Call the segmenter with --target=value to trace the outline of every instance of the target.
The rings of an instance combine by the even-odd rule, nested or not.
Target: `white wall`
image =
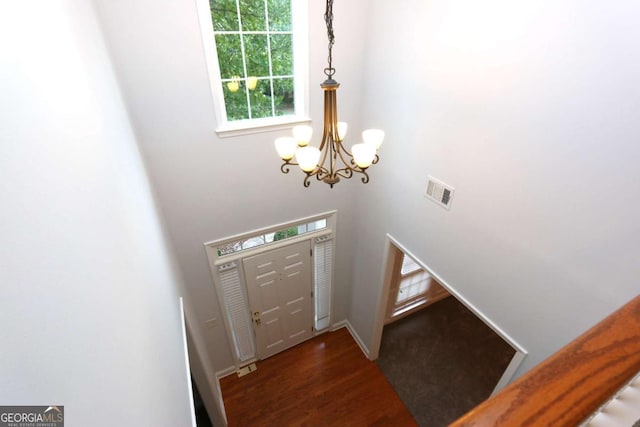
[[[82,0],[24,1],[0,4],[0,118],[0,237],[0,281],[2,288],[0,306],[0,403],[5,404],[64,405],[68,425],[174,426],[191,424],[179,307],[180,285],[154,204],[146,174],[113,75],[91,4]]]
[[[635,2],[565,1],[517,2],[500,0],[418,1],[393,2],[373,0],[369,17],[367,80],[362,102],[363,116],[381,121],[387,133],[378,177],[370,183],[374,192],[358,198],[359,209],[375,213],[358,222],[351,321],[367,343],[371,343],[373,318],[381,282],[380,268],[385,232],[389,232],[531,353],[519,373],[530,368],[639,292],[640,260],[640,166],[640,121],[640,82],[640,6]],[[446,211],[422,197],[429,173],[457,188],[450,212]]]
[[[215,294],[203,244],[208,241],[338,208],[337,278],[335,320],[347,318],[350,294],[353,227],[352,212],[357,209],[352,202],[353,190],[364,187],[359,182],[341,183],[331,190],[327,185],[315,182],[306,190],[302,185],[302,173],[296,170],[285,176],[280,171],[280,161],[273,147],[273,139],[288,132],[272,132],[223,139],[217,138],[214,112],[195,0],[178,0],[170,2],[96,0],[98,12],[130,114],[183,272],[197,322],[202,328],[205,321],[222,316]],[[336,78],[342,85],[338,92],[339,116],[350,123],[351,133],[356,138],[361,128],[358,118],[361,87],[365,22],[359,17],[364,1],[336,3],[334,64],[337,69]],[[324,5],[319,2],[310,2],[310,79],[311,113],[316,133],[321,132],[322,92],[319,85],[325,78],[327,40],[323,17]],[[233,365],[224,328],[219,326],[204,330],[201,337],[211,358],[208,368],[215,372]]]

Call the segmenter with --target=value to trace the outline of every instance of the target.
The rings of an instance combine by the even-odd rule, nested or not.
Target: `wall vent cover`
[[[454,188],[431,176],[429,176],[425,196],[426,197],[449,211],[451,204],[454,192]]]

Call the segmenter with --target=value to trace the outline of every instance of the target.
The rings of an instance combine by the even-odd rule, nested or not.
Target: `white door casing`
[[[313,318],[311,264],[311,242],[307,240],[242,259],[244,272],[256,339],[258,358],[263,359],[311,338],[313,334]]]

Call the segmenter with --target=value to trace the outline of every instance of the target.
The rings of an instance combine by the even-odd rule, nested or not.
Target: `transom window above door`
[[[307,23],[306,2],[290,0],[210,0],[208,10],[209,20],[205,23],[201,18],[205,48],[208,58],[210,78],[218,119],[218,133],[222,135],[240,133],[244,130],[275,126],[307,121],[304,95],[306,91]]]

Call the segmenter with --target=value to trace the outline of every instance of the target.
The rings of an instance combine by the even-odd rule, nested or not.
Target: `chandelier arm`
[[[349,179],[353,176],[354,169],[353,169],[346,167],[347,168],[343,168],[336,171],[335,174],[344,178]],[[356,170],[356,172],[360,172],[358,171]]]
[[[306,175],[303,181],[303,186],[306,188],[310,186],[310,180],[309,182],[311,175],[312,177],[312,173],[306,173]]]
[[[320,146],[321,156],[320,160],[319,160],[317,168],[317,173],[314,169],[314,174],[318,175],[318,176],[322,175],[327,172],[327,171],[324,165],[327,157],[328,151],[324,149],[327,140],[326,136],[326,132],[323,136],[322,141]]]
[[[354,176],[353,175],[355,171],[356,172],[361,174],[364,176],[360,179],[364,183],[368,183],[369,181],[369,176],[365,169],[356,166],[356,168],[343,168],[337,171],[336,170],[336,175],[349,179]]]
[[[340,145],[342,153],[343,152],[349,157],[350,161],[349,163],[351,163],[351,161],[353,158],[352,152],[351,154],[349,151],[342,143]],[[344,162],[344,159],[343,160]],[[345,163],[346,165],[346,162]]]
[[[376,154],[373,161],[372,160],[372,164],[377,164],[379,160],[379,158],[378,154]]]
[[[288,161],[290,160],[286,160],[281,166],[281,172],[286,174],[289,173],[290,169],[289,166],[297,166],[298,164],[299,163]]]
[[[329,175],[329,171],[323,166],[321,166],[317,168],[312,175],[315,175],[317,179],[319,181],[323,179],[327,176]]]
[[[338,145],[338,150],[337,150],[342,162],[346,167],[350,169],[354,169],[358,168],[353,159],[353,155],[340,143]],[[348,159],[348,160],[344,157],[343,153],[347,155]]]

